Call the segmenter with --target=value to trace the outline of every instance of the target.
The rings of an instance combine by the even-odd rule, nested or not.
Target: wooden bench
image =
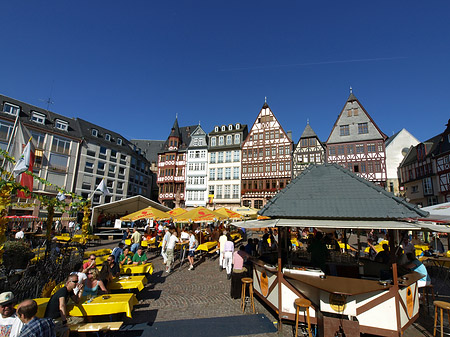
[[[213,249],[209,251],[208,250],[208,255],[213,256],[219,249],[219,247],[217,247]]]
[[[100,323],[82,323],[69,325],[69,327],[70,331],[75,332],[105,332],[113,330],[119,330],[123,324],[123,322],[102,322]]]
[[[234,244],[237,244],[241,242],[242,241],[242,237],[241,237],[235,241],[234,240]]]

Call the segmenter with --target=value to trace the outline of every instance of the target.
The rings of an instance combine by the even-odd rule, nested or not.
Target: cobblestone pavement
[[[219,272],[217,259],[206,259],[202,261],[196,260],[195,270],[189,271],[187,261],[180,269],[178,261],[175,265],[175,269],[169,274],[164,271],[165,267],[162,262],[162,257],[151,253],[147,253],[154,266],[154,273],[149,277],[147,286],[138,294],[139,304],[134,307],[132,320],[125,321],[125,323],[150,323],[186,319],[220,317],[241,315],[240,299],[231,299],[230,294],[230,281],[226,279],[226,271]],[[427,330],[432,332],[433,321],[432,316],[432,308],[429,316],[425,310],[421,311],[419,322],[414,324],[403,335],[407,337],[432,336]],[[281,332],[277,333],[259,334],[246,336],[294,336],[293,327],[288,324],[283,324]],[[273,322],[277,321],[273,312],[268,310],[255,296],[255,305],[257,313],[263,313]],[[251,309],[247,308],[245,314],[252,314]]]

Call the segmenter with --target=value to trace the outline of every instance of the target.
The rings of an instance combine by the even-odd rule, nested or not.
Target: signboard
[[[122,221],[120,219],[116,219],[115,221],[114,228],[116,228],[121,229],[121,225]]]

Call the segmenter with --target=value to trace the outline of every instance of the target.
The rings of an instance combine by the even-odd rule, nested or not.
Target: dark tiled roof
[[[352,93],[350,93],[349,98],[348,96],[347,102],[355,101],[357,100],[356,96]]]
[[[424,142],[423,143],[425,147],[426,151],[426,157],[432,156],[436,151],[439,147],[440,139],[441,141],[442,135],[440,134]],[[417,147],[420,143],[412,148],[407,157],[405,157],[401,164],[401,167],[408,165],[417,161]]]
[[[300,138],[300,139],[305,138],[317,137],[316,133],[313,130],[309,124],[307,124]]]
[[[158,153],[160,153],[163,149],[165,142],[164,140],[129,140],[144,152],[143,153],[143,154],[150,163],[154,162],[158,163]]]
[[[186,150],[189,145],[191,137],[191,133],[196,129],[198,125],[189,126],[183,127],[178,127],[178,123],[177,120],[176,120],[171,130],[176,126],[178,129],[178,138],[181,139],[180,145],[178,147],[178,151],[186,151]],[[162,152],[165,152],[169,147],[169,137],[174,136],[176,136],[171,132],[169,136],[165,142],[163,147]]]
[[[425,217],[428,213],[422,211],[410,204],[368,181],[343,168],[336,164],[312,165],[304,171],[273,198],[265,206],[259,213],[262,215],[277,218],[329,219],[367,220],[374,219],[395,219]]]
[[[2,111],[5,102],[15,105],[20,107],[19,118],[22,123],[35,129],[39,129],[43,132],[47,132],[73,138],[81,139],[81,135],[79,126],[76,120],[53,112],[6,96],[0,95],[0,116],[13,122],[14,122],[15,117]],[[45,120],[44,124],[37,123],[31,120],[32,111],[45,115]],[[55,128],[55,122],[57,118],[68,123],[68,130],[65,131]]]

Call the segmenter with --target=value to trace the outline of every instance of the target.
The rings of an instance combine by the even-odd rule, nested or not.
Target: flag
[[[111,195],[111,194],[108,189],[105,183],[105,182],[104,178],[99,185],[97,187],[95,191],[99,190],[104,196],[108,196]]]
[[[60,191],[59,191],[56,197],[59,201],[64,201],[66,197],[65,194],[64,194]]]
[[[32,138],[29,132],[25,126],[24,127],[20,121],[16,131],[16,135],[13,146],[13,154],[16,159],[16,163],[12,171],[15,178],[20,175],[20,184],[25,187],[27,187],[31,192],[33,189],[33,176],[26,174],[21,174],[27,171],[32,171],[35,157],[35,148],[33,144]],[[30,195],[27,195],[23,192],[19,191],[17,195],[20,198],[30,198]],[[23,151],[19,158],[18,155],[23,148]],[[29,141],[26,143],[27,139]],[[22,147],[25,145],[25,148]]]

